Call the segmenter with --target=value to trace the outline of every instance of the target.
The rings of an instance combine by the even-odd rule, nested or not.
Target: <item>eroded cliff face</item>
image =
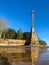
[[[36,33],[34,31],[32,27],[31,34],[31,44],[36,45],[38,45],[39,41],[38,43],[38,37]]]
[[[13,44],[20,45],[24,45],[26,42],[26,40],[22,40],[14,39],[9,39],[3,40],[5,39],[0,39],[0,44],[4,44],[2,45],[6,44],[10,44],[8,45]]]

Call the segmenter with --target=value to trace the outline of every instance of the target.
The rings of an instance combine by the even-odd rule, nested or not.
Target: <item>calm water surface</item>
[[[41,51],[41,53],[39,53],[39,61],[44,61],[47,60],[45,61],[49,60],[49,48],[42,48]]]
[[[8,62],[12,64],[10,65],[35,65],[36,62],[41,61],[49,60],[49,48],[44,48],[32,47],[18,47],[15,49],[19,49],[15,52],[17,53],[4,53],[4,57],[7,57],[8,58]]]

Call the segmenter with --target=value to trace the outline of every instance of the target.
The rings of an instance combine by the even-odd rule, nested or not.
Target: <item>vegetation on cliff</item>
[[[17,33],[17,37],[16,38],[20,40],[21,39],[23,39],[23,33],[21,29],[19,29]]]
[[[39,44],[42,45],[47,45],[47,43],[45,41],[41,40],[39,40]]]
[[[10,39],[16,39],[16,36],[17,34],[15,30],[8,28],[10,29],[3,30],[3,32],[1,38]]]
[[[24,40],[22,39],[29,40],[30,40],[31,34],[30,32],[22,32],[22,30],[20,28],[17,32],[13,29],[7,28],[9,29],[3,30],[2,36],[0,37],[7,39],[17,39],[22,40],[20,39]],[[48,44],[44,41],[40,39],[38,39],[39,41],[39,45],[46,45]]]

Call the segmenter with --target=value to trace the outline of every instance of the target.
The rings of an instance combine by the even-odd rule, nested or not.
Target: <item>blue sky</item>
[[[41,37],[41,39],[46,41],[48,44],[49,46],[49,0],[0,0],[0,17],[4,17],[9,24],[9,27],[15,29],[16,31],[20,28],[22,28],[23,33],[24,32],[27,31],[25,32],[32,30],[30,29],[31,27],[31,11],[34,10],[35,11],[34,20],[34,25],[35,31],[38,35],[40,39]]]

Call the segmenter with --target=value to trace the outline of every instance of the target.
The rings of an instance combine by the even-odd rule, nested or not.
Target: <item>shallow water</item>
[[[8,58],[8,62],[12,65],[35,65],[35,63],[40,61],[44,61],[47,60],[45,61],[49,60],[49,48],[45,48],[33,47],[27,47],[29,46],[25,47],[26,46],[22,47],[16,47],[17,50],[15,52],[17,53],[4,53],[1,55],[7,58]],[[13,49],[13,48],[12,47],[12,49]]]
[[[39,61],[42,61],[49,60],[49,48],[44,49],[43,47],[43,50],[46,50],[44,52],[39,54]]]

